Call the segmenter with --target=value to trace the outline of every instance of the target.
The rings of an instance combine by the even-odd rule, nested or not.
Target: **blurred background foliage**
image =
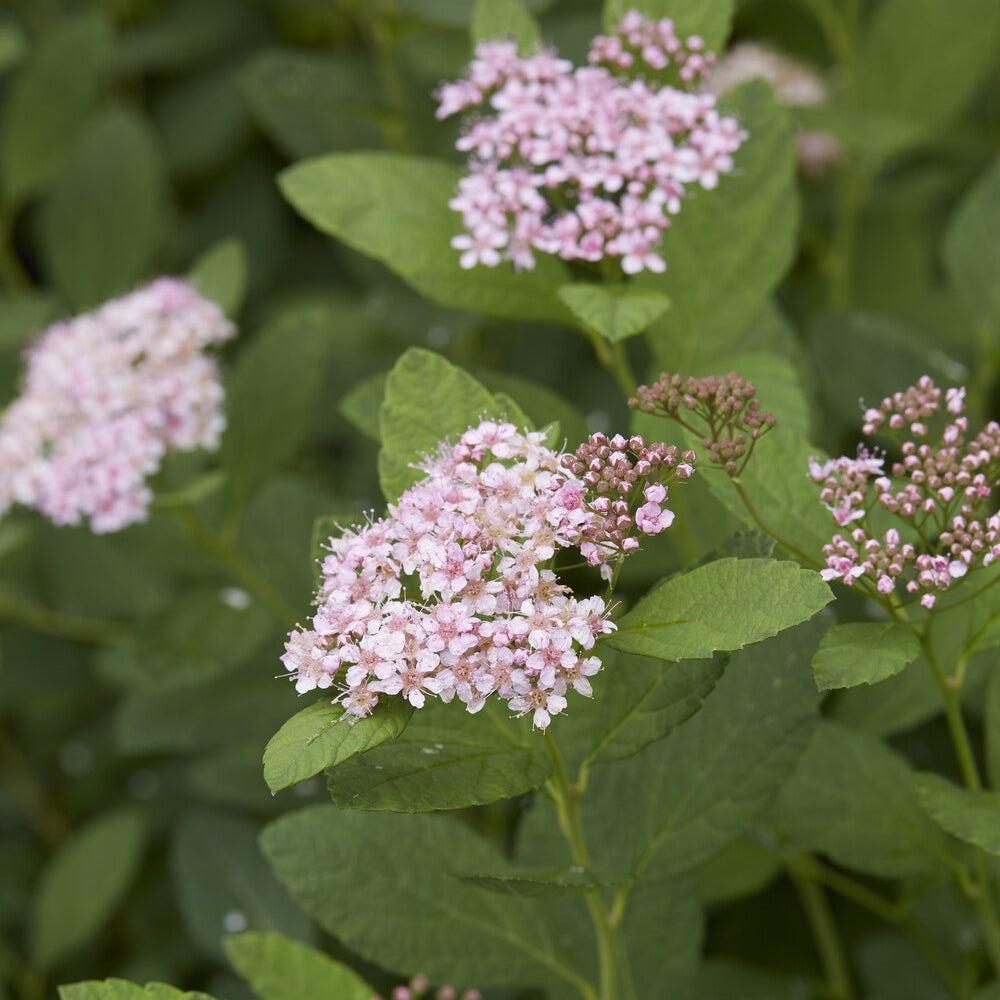
[[[114,975],[142,982],[155,979],[237,1000],[250,994],[228,968],[219,935],[245,929],[272,930],[340,952],[293,904],[261,857],[255,835],[267,819],[324,793],[316,781],[271,798],[260,775],[262,745],[299,706],[290,685],[274,682],[284,631],[307,613],[313,584],[309,555],[314,520],[380,507],[373,428],[385,372],[408,345],[431,347],[516,399],[540,424],[555,418],[572,444],[589,428],[624,428],[629,420],[620,395],[579,334],[558,325],[488,319],[430,304],[382,266],[319,234],[284,202],[274,178],[290,162],[332,151],[386,149],[456,160],[456,123],[435,120],[432,89],[460,73],[470,54],[468,0],[9,0],[0,7],[0,405],[16,394],[23,345],[48,321],[92,306],[160,273],[187,274],[231,311],[242,333],[225,351],[231,425],[222,452],[224,484],[205,455],[174,460],[160,473],[158,504],[149,522],[104,539],[15,512],[0,523],[0,996],[39,1000],[59,982]],[[858,395],[874,399],[925,372],[944,382],[966,382],[979,417],[995,414],[1000,310],[962,285],[968,269],[997,268],[997,231],[968,236],[1000,200],[1000,5],[991,0],[741,0],[734,2],[731,41],[762,41],[814,67],[830,91],[826,105],[790,109],[800,127],[827,131],[841,144],[839,162],[799,176],[798,244],[787,273],[756,321],[716,354],[691,349],[695,368],[764,346],[808,392],[811,439],[831,451],[853,450]],[[709,954],[769,966],[758,996],[793,996],[816,967],[811,945],[772,855],[748,839],[722,861],[745,873],[738,890],[710,866],[701,879]],[[942,996],[914,986],[907,947],[852,912],[844,917],[869,994],[887,1000]],[[578,61],[601,23],[598,0],[533,0],[546,40]],[[721,539],[734,524],[716,514],[693,522],[686,553],[666,538],[642,557],[631,581],[640,587]],[[942,741],[917,691],[891,689],[910,713],[899,744],[930,758]],[[884,736],[896,731],[871,700],[861,710],[845,697],[839,717]],[[482,810],[467,818],[502,841],[510,833],[510,810]],[[654,371],[648,349],[631,341],[637,371]],[[367,970],[380,988],[394,981],[388,973]]]

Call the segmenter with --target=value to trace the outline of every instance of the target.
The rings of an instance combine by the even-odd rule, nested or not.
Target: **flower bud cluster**
[[[317,610],[309,628],[291,632],[282,659],[300,692],[337,686],[346,712],[358,718],[370,713],[381,695],[401,695],[418,708],[429,694],[449,703],[455,697],[474,713],[494,694],[518,714],[532,713],[534,725],[543,729],[565,708],[568,690],[591,696],[590,677],[600,669],[600,660],[590,652],[599,636],[614,630],[601,597],[576,599],[551,569],[556,551],[602,538],[602,521],[587,485],[564,467],[561,455],[546,447],[540,433],[519,433],[513,425],[486,420],[419,466],[426,476],[389,507],[388,516],[330,539]],[[589,561],[600,566],[620,550],[596,543]],[[651,473],[660,470],[669,459],[654,450],[644,459]],[[630,458],[621,474],[632,475],[635,462]],[[667,519],[649,510],[650,523]]]
[[[668,18],[657,20],[646,19],[635,9],[625,14],[613,33],[607,36],[598,35],[592,41],[587,61],[592,65],[605,65],[627,71],[641,64],[654,71],[661,71],[672,64],[678,67],[678,76],[684,84],[701,82],[715,65],[715,53],[705,51],[704,39],[695,35],[683,40],[677,36],[673,22]]]
[[[1000,470],[1000,426],[991,421],[975,438],[967,441],[968,421],[963,413],[965,388],[951,388],[942,393],[926,375],[915,385],[884,399],[878,408],[865,409],[862,430],[868,436],[883,432],[899,449],[900,457],[885,474],[885,459],[861,447],[858,459],[840,458],[823,463],[810,461],[809,476],[822,487],[820,496],[839,526],[859,521],[849,540],[837,534],[823,550],[828,564],[821,575],[850,584],[866,578],[882,596],[891,595],[899,585],[929,610],[936,605],[937,595],[973,569],[988,566],[1000,556],[1000,515],[987,511]],[[914,541],[920,540],[925,552],[910,543],[901,543],[898,529],[889,529],[880,540],[872,536],[867,519],[875,506],[901,518]],[[946,420],[932,444],[928,442],[933,426],[940,426],[943,414]]]
[[[600,565],[606,578],[610,578],[610,558],[637,550],[641,545],[634,532],[649,536],[657,535],[673,523],[674,514],[664,506],[667,496],[667,483],[674,478],[686,480],[694,473],[694,451],[681,452],[675,447],[662,444],[646,444],[640,435],[627,439],[617,434],[609,440],[602,433],[595,433],[571,455],[563,455],[561,464],[583,483],[590,498],[584,504],[596,516],[586,525],[578,529],[579,546],[584,557],[593,565]]]
[[[449,984],[442,985],[432,993],[428,977],[419,973],[411,979],[408,984],[395,986],[390,995],[391,1000],[452,1000],[481,1000],[480,990],[472,988],[460,992],[453,986]],[[369,1000],[384,1000],[380,995],[373,995]]]
[[[517,270],[534,268],[536,251],[571,260],[598,261],[605,257],[618,258],[625,273],[662,272],[666,265],[656,248],[690,184],[711,190],[733,167],[732,157],[746,137],[734,118],[719,115],[714,96],[661,85],[653,77],[671,62],[678,67],[682,82],[693,85],[714,60],[696,36],[681,44],[669,20],[651,21],[632,10],[610,35],[594,38],[586,66],[577,68],[550,49],[521,58],[513,41],[480,43],[463,79],[438,89],[439,119],[477,107],[483,113],[468,119],[456,148],[469,155],[469,172],[449,206],[462,214],[466,232],[453,238],[463,269],[511,260]]]
[[[232,337],[236,331],[214,303],[202,299],[185,282],[163,277],[147,287],[106,304],[94,312],[52,325],[26,350],[27,369],[21,394],[0,418],[0,517],[14,502],[36,509],[57,524],[88,522],[94,532],[114,532],[145,518],[152,495],[146,483],[168,452],[217,447],[225,424],[221,407],[223,392],[215,362],[203,349]]]
[[[709,463],[722,469],[732,476],[738,476],[748,461],[754,445],[776,422],[774,415],[761,408],[753,383],[733,372],[726,375],[684,379],[681,375],[663,372],[655,384],[638,388],[636,397],[629,400],[629,406],[640,411],[674,420],[698,436],[707,450]],[[698,419],[698,425],[689,422],[693,416]]]

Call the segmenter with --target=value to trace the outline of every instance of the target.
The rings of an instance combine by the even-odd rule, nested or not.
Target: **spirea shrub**
[[[747,136],[734,117],[719,114],[714,96],[695,89],[715,60],[697,35],[680,41],[669,17],[654,22],[630,10],[609,36],[597,35],[591,43],[587,66],[576,67],[550,50],[520,57],[515,42],[498,41],[481,43],[462,80],[440,87],[438,117],[467,113],[458,149],[469,154],[468,170],[450,207],[461,213],[467,232],[452,239],[465,268],[511,260],[517,269],[533,269],[535,251],[592,263],[607,257],[618,260],[625,274],[666,269],[657,246],[691,186],[712,190],[733,167],[733,156]],[[661,81],[666,69],[673,69],[678,87]]]
[[[51,325],[26,351],[27,368],[20,395],[0,417],[0,516],[14,503],[37,509],[56,524],[87,523],[94,532],[114,532],[146,517],[152,494],[147,482],[168,452],[217,448],[224,426],[223,391],[215,361],[204,350],[231,338],[236,331],[215,303],[204,299],[180,279],[162,278],[147,287],[101,306],[97,311]]]

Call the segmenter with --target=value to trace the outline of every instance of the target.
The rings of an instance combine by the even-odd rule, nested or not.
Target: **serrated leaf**
[[[674,21],[678,36],[682,39],[693,34],[701,35],[709,51],[720,51],[728,36],[735,7],[735,0],[605,0],[602,20],[606,30],[617,24],[628,10],[637,9],[648,18],[657,19],[668,17]]]
[[[370,61],[359,54],[347,52],[325,53],[275,47],[255,53],[242,72],[242,85],[251,112],[258,124],[290,159],[296,160],[342,149],[365,149],[381,145],[383,140],[379,122],[386,113],[378,82]]]
[[[344,708],[325,699],[304,709],[288,720],[268,743],[264,753],[264,779],[273,793],[313,776],[328,767],[335,767],[356,754],[363,753],[386,741],[398,738],[405,729],[414,710],[404,699],[383,698],[370,715],[354,722],[344,719]]]
[[[538,905],[481,890],[446,876],[453,871],[497,871],[503,863],[498,850],[452,818],[432,815],[374,814],[321,805],[282,818],[265,829],[261,844],[274,870],[309,914],[356,953],[387,968],[423,970],[432,981],[452,983],[461,988],[473,985],[524,987],[581,985],[581,956],[567,952]]]
[[[57,987],[61,1000],[215,1000],[208,994],[197,991],[182,991],[167,984],[155,982],[143,986],[121,979],[110,978],[101,981],[93,980],[61,985]]]
[[[913,634],[898,624],[891,622],[876,623],[853,623],[833,626],[822,639],[812,665],[816,685],[820,691],[876,683],[898,673],[920,655],[920,643]]]
[[[93,121],[57,179],[43,207],[41,219],[42,248],[47,271],[75,308],[89,307],[128,290],[151,269],[163,227],[166,201],[165,175],[156,140],[144,119],[132,111],[112,110]]]
[[[604,879],[589,871],[568,869],[554,873],[536,872],[493,874],[471,874],[457,873],[454,877],[467,884],[498,894],[526,898],[577,895],[613,887],[618,883]]]
[[[1000,338],[1000,283],[996,280],[1000,269],[1000,247],[996,235],[1000,228],[1000,158],[965,195],[950,219],[945,235],[943,257],[950,284],[973,319],[988,326],[994,338]]]
[[[225,951],[233,965],[261,1000],[369,1000],[375,992],[349,967],[308,946],[277,934],[244,933],[224,939]]]
[[[429,703],[420,710],[399,738],[328,769],[328,789],[335,803],[344,808],[414,812],[458,808],[510,798],[541,786],[551,772],[551,762],[539,735],[522,740],[518,732],[492,704],[475,715],[469,715],[460,704]]]
[[[738,345],[737,337],[755,317],[793,261],[797,247],[798,208],[793,129],[786,111],[777,105],[768,85],[757,79],[727,94],[722,104],[724,112],[734,111],[750,137],[734,155],[734,173],[722,177],[716,190],[695,192],[685,202],[660,246],[668,267],[664,275],[638,275],[636,285],[666,294],[672,302],[669,310],[646,331],[656,361],[670,372],[686,372],[722,356]]]
[[[212,245],[197,258],[187,275],[187,279],[201,295],[216,302],[228,317],[233,318],[238,314],[246,293],[248,280],[246,248],[240,240],[233,238],[225,238]]]
[[[602,648],[603,671],[594,680],[595,694],[593,703],[580,712],[573,712],[558,720],[560,741],[580,748],[578,752],[589,764],[622,759],[631,756],[650,744],[664,738],[699,709],[721,675],[728,659],[720,654],[713,658],[670,663]]]
[[[975,791],[960,787],[940,775],[925,772],[917,775],[916,784],[922,806],[942,829],[961,840],[978,847],[992,854],[1000,856],[1000,794],[983,790]]]
[[[906,760],[879,740],[825,720],[818,727],[795,773],[783,789],[774,807],[773,818],[790,837],[810,849],[828,854],[836,863],[874,875],[891,878],[916,873],[941,871],[942,861],[948,858],[946,837],[919,804],[914,771]]]
[[[630,285],[618,292],[612,291],[600,285],[589,283],[579,283],[561,286],[558,290],[559,297],[584,327],[597,333],[610,342],[614,343],[642,332],[653,322],[665,313],[670,304],[669,298],[660,292]]]
[[[384,495],[391,503],[424,475],[410,465],[436,450],[439,444],[450,437],[453,442],[470,426],[476,425],[487,411],[500,417],[495,398],[472,377],[440,356],[427,350],[412,347],[399,359],[387,378],[380,414],[380,433],[382,448],[379,454],[379,476]]]
[[[104,814],[83,828],[56,853],[45,868],[39,881],[32,912],[30,941],[32,961],[37,967],[48,969],[79,950],[99,933],[126,893],[137,871],[146,837],[146,822],[142,813],[134,807],[126,807]]]
[[[171,873],[181,915],[192,939],[202,952],[217,958],[223,957],[222,936],[235,930],[277,931],[296,939],[310,941],[315,937],[313,926],[289,897],[287,892],[270,871],[257,845],[258,826],[248,821],[212,811],[187,814],[176,829],[170,851]]]
[[[720,559],[662,582],[618,622],[618,631],[608,638],[609,644],[625,651],[668,660],[699,659],[713,655],[716,650],[730,651],[770,637],[815,615],[833,599],[832,592],[817,574],[786,561],[759,559]]]
[[[11,82],[0,131],[0,171],[4,201],[11,207],[47,186],[66,162],[78,137],[87,125],[97,104],[101,79],[111,48],[111,35],[107,20],[99,14],[91,13],[61,20],[52,31],[40,39],[27,62]]]
[[[818,696],[806,669],[822,628],[822,623],[809,622],[732,656],[727,669],[699,711],[668,736],[627,760],[593,769],[581,806],[591,857],[597,870],[639,875],[649,867],[658,879],[667,879],[691,870],[741,834],[766,805],[796,765],[816,721]],[[630,803],[630,820],[621,822],[622,802]]]
[[[304,161],[279,174],[279,188],[297,212],[322,231],[345,241],[350,247],[383,262],[424,296],[451,308],[505,318],[563,321],[567,316],[554,290],[567,279],[565,267],[553,258],[540,256],[535,269],[517,274],[508,263],[497,268],[460,269],[458,251],[450,247],[451,238],[462,231],[461,216],[447,206],[457,190],[461,171],[443,162],[393,153],[345,153]]]
[[[557,392],[534,380],[503,372],[477,368],[473,373],[488,391],[497,395],[503,393],[517,401],[525,414],[537,428],[544,428],[558,423],[560,436],[552,447],[559,448],[564,446],[572,450],[589,436],[586,420],[579,408]]]
[[[486,41],[512,39],[517,42],[519,53],[528,55],[541,44],[541,30],[528,8],[519,0],[475,0],[471,16],[470,29],[473,44]]]
[[[385,393],[387,373],[379,372],[359,382],[342,398],[338,407],[342,415],[358,430],[377,443],[381,443],[380,426],[380,409]]]
[[[237,510],[255,489],[294,455],[308,429],[315,399],[322,385],[326,362],[336,342],[336,312],[316,305],[287,313],[265,327],[242,352],[227,385],[227,426],[221,448],[222,461],[229,478],[229,504]]]

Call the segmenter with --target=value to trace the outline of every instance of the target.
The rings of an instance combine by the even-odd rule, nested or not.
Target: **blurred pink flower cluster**
[[[452,245],[462,251],[461,267],[494,266],[508,258],[518,270],[534,267],[534,251],[593,262],[607,257],[620,259],[624,272],[663,271],[667,265],[656,249],[690,184],[711,190],[733,167],[732,157],[746,137],[735,118],[719,115],[713,94],[693,93],[661,83],[658,78],[670,66],[683,86],[695,87],[715,62],[699,37],[679,40],[669,19],[652,21],[631,10],[609,36],[597,36],[592,43],[587,66],[577,68],[550,49],[521,58],[513,41],[480,43],[463,79],[440,87],[438,118],[481,107],[481,114],[469,116],[456,147],[469,155],[469,170],[449,206],[461,213],[467,232],[453,238]]]
[[[882,400],[880,406],[866,409],[862,422],[865,435],[886,434],[899,449],[901,459],[885,469],[886,458],[862,447],[857,458],[843,457],[810,464],[809,477],[821,487],[820,497],[838,526],[857,525],[846,534],[835,534],[823,550],[827,565],[820,575],[849,585],[865,579],[883,596],[891,595],[899,584],[928,610],[936,605],[937,595],[973,569],[987,566],[1000,557],[1000,514],[989,512],[994,484],[1000,474],[1000,425],[990,421],[974,438],[967,440],[968,420],[964,413],[965,388],[950,388],[944,393],[925,375],[917,384]],[[878,536],[869,524],[869,513],[876,506],[903,519],[899,529],[892,527]],[[946,418],[940,433],[930,444],[927,440],[932,424],[941,420],[943,396]]]
[[[215,362],[203,349],[232,337],[236,331],[214,303],[201,298],[183,281],[163,277],[147,287],[101,306],[97,311],[51,325],[26,351],[27,368],[21,393],[0,418],[0,516],[15,502],[36,509],[57,524],[88,523],[93,532],[114,532],[145,518],[152,495],[145,478],[157,471],[166,452],[217,447],[225,423],[221,408],[223,393]]]
[[[601,597],[576,599],[551,569],[556,551],[590,541],[589,563],[600,566],[636,547],[626,542],[627,531],[607,532],[606,492],[594,491],[567,469],[566,457],[547,448],[540,433],[521,433],[511,424],[486,420],[463,434],[457,446],[445,445],[420,467],[427,475],[389,507],[388,516],[329,540],[331,554],[324,559],[320,602],[309,629],[291,632],[282,660],[300,692],[337,686],[345,711],[357,718],[369,714],[381,695],[401,695],[418,708],[429,694],[448,702],[457,697],[474,714],[493,693],[518,714],[531,713],[534,725],[543,729],[565,708],[568,690],[591,696],[590,678],[602,665],[590,652],[599,636],[614,630]],[[600,484],[605,467],[632,479],[640,530],[656,534],[671,521],[661,506],[667,492],[655,477],[668,470],[648,463],[639,473],[623,448],[592,456],[588,466]]]

